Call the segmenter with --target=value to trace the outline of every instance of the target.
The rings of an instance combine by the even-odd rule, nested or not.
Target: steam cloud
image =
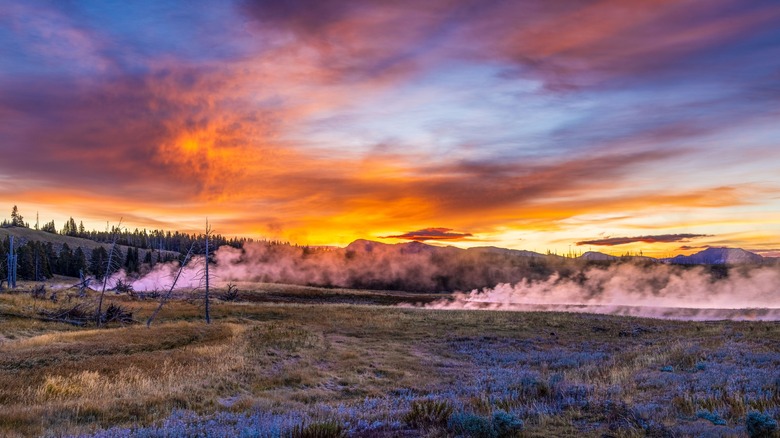
[[[780,320],[780,270],[774,267],[731,268],[726,278],[715,279],[702,267],[684,269],[667,265],[639,265],[628,263],[601,268],[592,268],[573,278],[562,278],[556,274],[543,281],[522,281],[516,284],[500,284],[495,287],[463,293],[456,293],[453,300],[441,300],[424,306],[437,309],[476,309],[522,311],[547,310],[616,314],[674,319],[700,320],[721,319],[754,320]]]
[[[488,249],[464,250],[449,247],[437,248],[417,243],[387,245],[375,242],[359,241],[344,249],[313,250],[295,246],[248,243],[241,249],[224,246],[215,251],[212,284],[219,286],[232,281],[280,283],[355,288],[438,291],[450,289],[471,292],[457,292],[425,306],[434,309],[470,309],[524,311],[545,310],[617,314],[676,319],[729,319],[780,320],[780,268],[776,265],[749,265],[719,270],[701,266],[685,267],[655,263],[624,262],[593,266],[587,262],[556,257],[521,257]],[[150,272],[138,279],[130,281],[135,291],[163,291],[169,289],[178,268],[178,263],[157,264]],[[204,259],[196,257],[184,269],[176,286],[178,290],[194,289],[202,285]],[[110,279],[110,287],[125,274],[120,272]]]

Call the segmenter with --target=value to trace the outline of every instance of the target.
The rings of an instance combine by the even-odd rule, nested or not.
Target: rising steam
[[[585,261],[555,257],[525,257],[488,250],[461,250],[454,248],[436,248],[421,244],[387,245],[364,241],[344,249],[314,251],[296,246],[248,243],[241,249],[223,246],[214,253],[212,285],[219,286],[232,281],[280,283],[350,288],[387,289],[436,292],[462,290],[423,307],[437,309],[473,309],[518,311],[541,310],[602,313],[681,319],[747,319],[780,320],[780,268],[776,265],[748,265],[717,270],[701,266],[688,267],[646,262],[619,262],[597,265]],[[178,263],[159,264],[139,279],[129,280],[135,291],[161,291],[170,288]],[[202,286],[204,259],[195,257],[184,269],[176,289],[191,290]],[[125,275],[119,272],[108,283],[113,284]]]
[[[780,271],[775,266],[731,268],[724,278],[714,278],[704,267],[684,268],[660,264],[656,265],[624,263],[605,267],[590,268],[571,278],[563,278],[556,274],[543,281],[524,280],[515,284],[500,284],[493,288],[486,288],[465,293],[456,293],[452,299],[444,299],[424,306],[437,309],[478,309],[520,311],[546,310],[616,314],[676,319],[729,319],[780,320]]]

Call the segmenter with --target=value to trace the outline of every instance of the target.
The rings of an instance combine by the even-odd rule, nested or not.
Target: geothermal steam
[[[522,281],[515,284],[500,284],[495,287],[455,294],[452,300],[439,300],[424,307],[439,309],[470,309],[532,311],[547,310],[631,315],[675,319],[727,319],[780,320],[780,271],[775,267],[731,268],[726,278],[713,278],[704,267],[684,268],[660,264],[654,265],[624,263],[607,267],[590,268],[571,278],[562,278],[556,274],[543,281]]]
[[[236,281],[281,283],[335,287],[435,291],[458,289],[471,292],[458,292],[424,307],[439,309],[534,310],[555,310],[687,319],[751,319],[780,320],[780,267],[762,265],[734,267],[716,275],[707,267],[682,267],[657,263],[637,263],[625,262],[594,266],[581,261],[551,257],[521,257],[458,249],[374,244],[353,248],[314,252],[295,246],[248,243],[242,250],[224,246],[215,251],[212,283],[217,286]],[[168,290],[178,268],[177,263],[156,265],[152,271],[131,283],[135,291]],[[184,269],[176,289],[194,289],[202,285],[204,258],[193,259]],[[124,276],[120,272],[111,283]]]

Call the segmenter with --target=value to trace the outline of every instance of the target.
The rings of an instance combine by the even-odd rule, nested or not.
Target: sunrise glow
[[[0,177],[0,206],[18,205],[27,219],[54,220],[59,228],[70,215],[99,230],[122,217],[126,227],[200,231],[206,217],[225,235],[287,240],[302,244],[343,246],[359,238],[391,242],[419,241],[463,247],[492,246],[564,253],[591,249],[614,254],[638,251],[658,256],[695,252],[708,245],[739,247],[767,255],[780,253],[780,6],[773,2],[709,1],[431,1],[301,2],[145,2],[5,3],[0,10]]]

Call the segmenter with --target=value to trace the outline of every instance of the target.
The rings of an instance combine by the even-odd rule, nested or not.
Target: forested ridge
[[[77,277],[81,275],[93,275],[100,280],[105,273],[112,243],[116,243],[114,256],[115,264],[129,274],[141,272],[159,263],[165,263],[178,259],[192,247],[195,254],[204,252],[202,234],[175,231],[138,229],[131,230],[124,227],[113,226],[103,231],[87,230],[82,222],[70,217],[59,230],[53,220],[40,225],[36,223],[32,228],[19,211],[16,205],[12,207],[10,219],[4,219],[0,224],[0,228],[5,230],[5,236],[0,238],[0,280],[7,277],[7,258],[11,248],[11,236],[15,237],[13,246],[18,260],[17,275],[20,280],[43,280],[58,275]],[[238,238],[228,238],[218,234],[211,234],[210,240],[213,247],[217,248],[224,245],[239,248],[250,239]]]

